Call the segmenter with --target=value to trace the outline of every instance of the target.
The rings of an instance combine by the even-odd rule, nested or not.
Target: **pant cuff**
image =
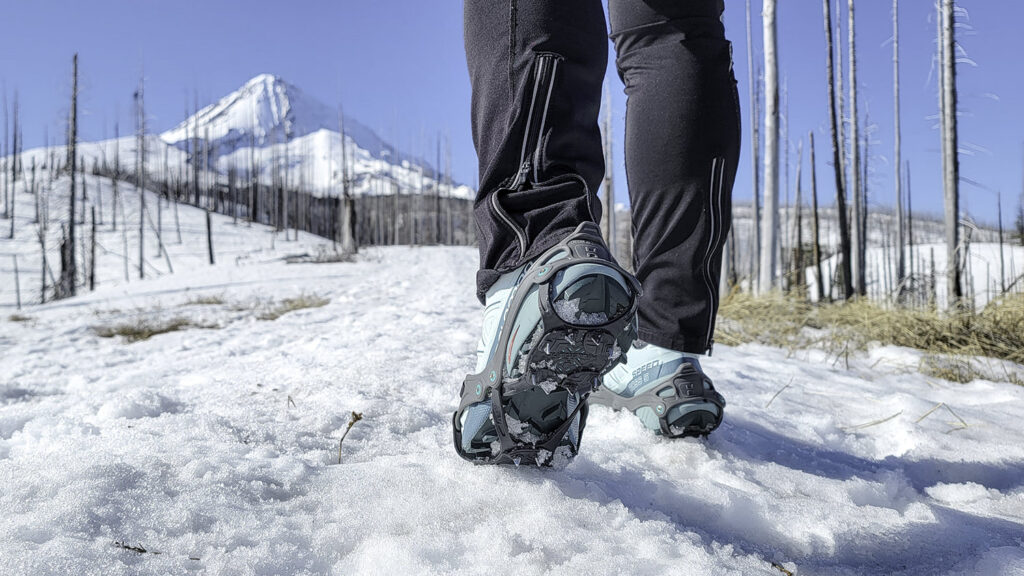
[[[638,330],[639,340],[665,348],[685,353],[702,355],[708,354],[710,349],[710,342],[706,342],[702,337],[698,339],[685,337],[678,334],[671,334],[646,330],[642,328]]]

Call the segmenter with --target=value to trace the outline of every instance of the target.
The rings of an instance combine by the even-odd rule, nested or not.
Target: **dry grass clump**
[[[121,336],[128,343],[146,340],[157,335],[192,328],[211,328],[211,326],[197,324],[187,318],[178,317],[167,319],[142,319],[110,325],[94,327],[94,331],[99,337],[110,338]]]
[[[807,347],[817,345],[831,351],[839,349],[863,350],[870,342],[914,348],[933,354],[949,356],[984,356],[1024,364],[1024,295],[1015,295],[993,302],[979,312],[944,313],[932,310],[888,306],[862,299],[847,303],[815,305],[778,294],[755,298],[745,293],[733,293],[720,305],[721,320],[717,339],[726,344],[754,342],[787,348]],[[962,363],[941,362],[936,365],[937,370],[951,375],[960,374],[954,381],[961,381],[965,376]]]
[[[288,313],[303,309],[323,307],[329,303],[330,299],[314,294],[311,295],[303,294],[293,298],[288,298],[278,302],[271,302],[267,306],[257,317],[261,320],[273,321]]]
[[[31,317],[16,313],[11,315],[7,318],[11,322],[17,322],[22,323],[31,321]]]
[[[226,303],[223,297],[218,295],[210,295],[208,296],[198,296],[191,298],[186,301],[185,306],[200,305],[222,305]]]
[[[336,248],[332,249],[322,244],[317,247],[315,254],[311,255],[307,253],[285,256],[284,259],[289,264],[314,263],[320,264],[337,263],[352,263],[356,261],[356,255],[351,253],[344,252]]]

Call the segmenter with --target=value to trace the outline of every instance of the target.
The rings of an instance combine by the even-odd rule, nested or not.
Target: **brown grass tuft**
[[[721,305],[717,340],[728,345],[754,342],[790,349],[818,346],[834,354],[863,349],[873,342],[919,349],[932,355],[923,364],[921,371],[956,382],[970,381],[981,374],[965,357],[982,356],[1024,364],[1024,295],[1015,295],[993,302],[977,313],[965,312],[949,313],[884,305],[863,299],[847,303],[815,305],[776,293],[756,298],[744,293],[733,292]]]
[[[146,340],[156,335],[194,328],[212,328],[216,326],[197,324],[187,318],[178,317],[169,319],[142,319],[132,322],[126,322],[110,325],[93,327],[94,332],[100,337],[109,338],[120,336],[128,343]]]
[[[323,307],[329,303],[329,299],[315,294],[309,295],[303,294],[293,298],[288,298],[276,303],[272,302],[257,316],[261,320],[273,321],[290,312],[303,309]]]

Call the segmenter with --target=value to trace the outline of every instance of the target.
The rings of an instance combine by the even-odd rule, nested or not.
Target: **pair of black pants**
[[[627,94],[625,153],[627,178],[632,208],[633,266],[644,288],[639,310],[639,338],[670,349],[695,353],[710,352],[717,308],[722,246],[730,229],[731,193],[739,153],[740,129],[738,100],[730,50],[721,21],[723,0],[608,0],[617,67]],[[480,165],[479,190],[474,206],[480,246],[480,270],[477,276],[478,297],[482,297],[501,273],[513,270],[563,239],[582,221],[600,222],[602,208],[596,194],[605,167],[597,119],[607,58],[606,17],[600,0],[464,0],[465,42],[472,89],[472,128]]]

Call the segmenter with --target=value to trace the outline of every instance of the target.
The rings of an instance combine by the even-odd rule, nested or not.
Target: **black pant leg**
[[[738,94],[732,69],[731,44],[726,40],[721,19],[723,0],[608,0],[617,69],[626,86],[627,102],[625,150],[627,178],[633,214],[634,268],[644,288],[639,311],[639,335],[643,340],[668,348],[699,354],[710,351],[719,299],[718,293],[723,244],[731,226],[731,192],[739,155],[740,131]]]
[[[480,249],[480,270],[476,279],[480,299],[501,273],[512,270],[558,242],[584,221],[600,221],[601,209],[596,194],[604,168],[598,119],[602,83],[607,63],[607,29],[601,0],[464,0],[465,47],[472,88],[472,132],[479,159],[479,190],[474,206]]]

